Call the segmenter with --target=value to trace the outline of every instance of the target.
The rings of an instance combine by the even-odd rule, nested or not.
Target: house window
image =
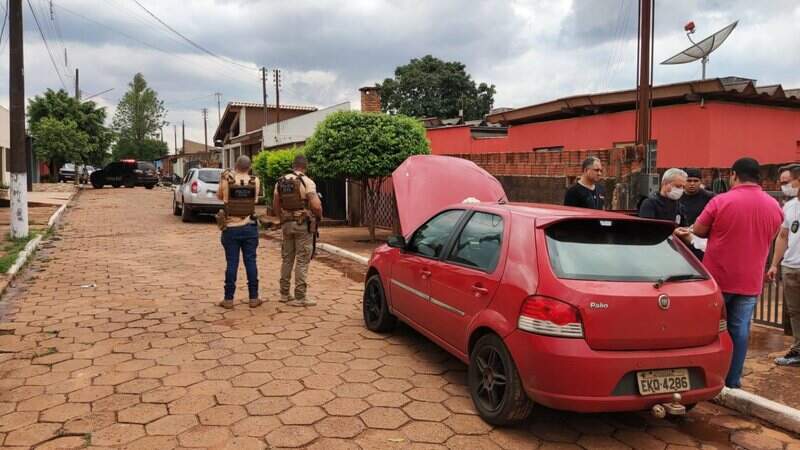
[[[533,149],[534,154],[535,153],[556,153],[561,152],[565,149],[564,148],[563,146],[553,146],[549,147],[538,147]]]

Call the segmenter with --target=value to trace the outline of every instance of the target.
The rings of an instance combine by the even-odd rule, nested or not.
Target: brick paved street
[[[56,238],[45,245],[32,267],[0,303],[0,410],[0,441],[4,448],[122,448],[155,449],[180,447],[246,449],[297,447],[320,449],[516,449],[627,448],[660,449],[699,448],[800,449],[800,441],[711,404],[700,405],[683,421],[658,421],[645,414],[578,415],[541,410],[519,429],[491,429],[476,416],[464,385],[466,367],[405,326],[390,336],[375,335],[363,329],[360,310],[361,284],[339,270],[340,265],[325,257],[313,263],[310,278],[318,306],[300,310],[275,304],[278,243],[262,239],[259,263],[265,307],[253,310],[240,302],[232,312],[218,309],[224,265],[218,231],[209,220],[184,225],[170,213],[170,192],[139,189],[87,190],[81,193]],[[246,295],[242,270],[236,301],[242,302]]]

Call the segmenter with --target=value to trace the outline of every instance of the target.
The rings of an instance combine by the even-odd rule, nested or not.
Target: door
[[[484,212],[474,212],[467,221],[445,258],[433,265],[430,281],[430,301],[434,308],[434,313],[429,316],[425,326],[435,330],[445,341],[461,351],[466,351],[469,325],[477,314],[488,306],[497,289],[503,272],[504,262],[501,258],[503,251],[505,221],[500,215]]]
[[[415,231],[393,265],[391,274],[390,287],[392,306],[394,310],[413,322],[422,326],[425,317],[431,313],[431,308],[429,300],[430,288],[431,265],[442,256],[464,212],[463,210],[447,210],[435,216]]]

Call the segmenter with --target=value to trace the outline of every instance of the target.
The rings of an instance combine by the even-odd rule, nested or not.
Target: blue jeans
[[[258,299],[258,278],[256,258],[256,251],[259,239],[257,224],[250,224],[243,226],[226,228],[221,235],[221,242],[224,247],[227,265],[225,274],[224,295],[224,300],[233,300],[236,287],[240,251],[243,258],[248,280],[249,299]]]
[[[727,325],[729,334],[733,342],[733,352],[731,364],[725,383],[728,388],[741,388],[741,377],[749,341],[750,326],[756,303],[756,297],[735,294],[723,293],[727,315]]]

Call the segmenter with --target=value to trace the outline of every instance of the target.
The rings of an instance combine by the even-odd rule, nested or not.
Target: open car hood
[[[408,234],[437,212],[449,205],[460,203],[469,198],[484,202],[508,201],[503,188],[497,179],[471,161],[460,158],[435,155],[416,155],[408,158],[393,172],[392,179],[402,233]]]

